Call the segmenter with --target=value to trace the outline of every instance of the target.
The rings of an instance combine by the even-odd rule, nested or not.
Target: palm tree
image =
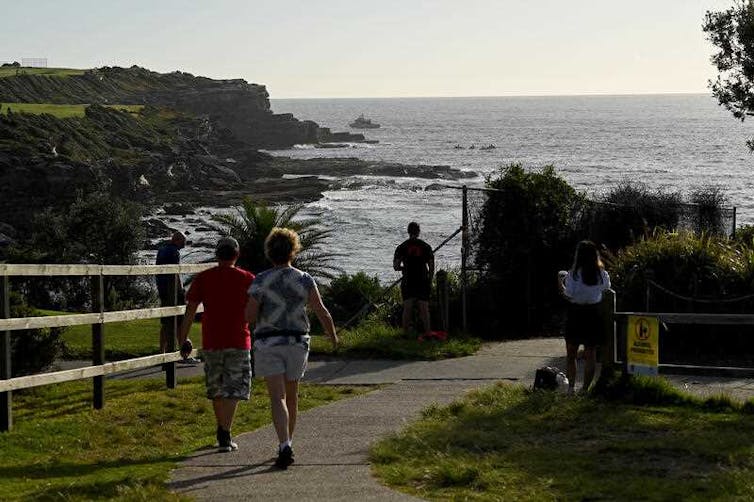
[[[285,206],[270,206],[263,202],[257,202],[246,196],[241,205],[235,208],[235,214],[215,215],[212,219],[221,225],[217,228],[221,233],[235,238],[240,243],[241,255],[238,261],[239,266],[255,274],[272,266],[264,254],[264,241],[274,227],[290,228],[299,234],[302,250],[296,258],[294,265],[315,277],[331,279],[344,271],[332,263],[342,255],[328,251],[325,246],[328,238],[332,235],[333,231],[323,225],[322,221],[316,218],[293,221],[304,206],[300,204]]]

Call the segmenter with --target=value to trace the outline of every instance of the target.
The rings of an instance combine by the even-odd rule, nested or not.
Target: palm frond
[[[302,250],[296,258],[295,265],[316,278],[331,279],[344,272],[342,268],[334,264],[345,255],[327,251],[327,242],[333,235],[333,230],[326,226],[321,219],[311,218],[299,220],[295,218],[303,208],[304,204],[294,204],[287,206],[271,206],[247,197],[242,201],[241,205],[235,208],[235,214],[217,215],[211,219],[218,224],[214,227],[223,234],[232,236],[238,240],[241,248],[240,266],[256,273],[270,267],[264,255],[264,241],[274,227],[290,228],[299,234]]]

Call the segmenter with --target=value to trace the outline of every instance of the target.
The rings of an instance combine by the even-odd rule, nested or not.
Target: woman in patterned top
[[[279,441],[278,456],[275,465],[283,470],[293,463],[292,438],[296,422],[298,397],[298,382],[304,375],[308,357],[310,341],[309,331],[310,326],[306,310],[307,305],[313,309],[335,347],[338,341],[331,315],[323,304],[315,282],[309,274],[295,268],[291,264],[301,247],[298,235],[290,229],[274,228],[265,241],[265,253],[274,268],[259,273],[249,290],[249,301],[247,305],[247,319],[254,327],[253,343],[255,375],[265,378],[271,403],[273,421]]]

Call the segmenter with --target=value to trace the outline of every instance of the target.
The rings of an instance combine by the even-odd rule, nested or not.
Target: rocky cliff
[[[254,148],[284,148],[299,143],[328,142],[332,136],[329,129],[320,127],[312,121],[301,121],[289,114],[274,114],[270,108],[269,97],[265,86],[248,83],[242,79],[216,80],[179,72],[162,74],[135,66],[130,68],[107,67],[90,70],[82,74],[62,77],[28,74],[22,74],[12,77],[0,78],[0,102],[48,103],[61,104],[139,104],[166,107],[208,118],[220,127],[229,129],[238,140]],[[359,133],[338,137],[338,141],[363,141],[365,137]]]

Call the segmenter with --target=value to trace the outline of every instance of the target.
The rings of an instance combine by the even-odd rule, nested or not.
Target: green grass
[[[158,354],[159,350],[160,319],[145,319],[141,320],[110,323],[105,324],[104,332],[106,359],[114,360]],[[65,345],[63,357],[67,359],[90,359],[92,355],[92,337],[90,325],[67,327],[62,335],[62,339]],[[190,337],[198,348],[201,340],[201,323],[193,323]],[[38,310],[40,315],[60,315],[61,312],[45,310]]]
[[[358,327],[348,330],[342,330],[338,332],[340,343],[337,352],[333,351],[329,339],[323,336],[315,336],[312,340],[312,353],[320,355],[337,355],[342,357],[376,359],[405,359],[434,360],[466,356],[474,354],[481,347],[481,341],[476,338],[451,333],[447,341],[439,342],[435,341],[419,342],[415,335],[406,335],[400,329],[376,322],[366,322]]]
[[[0,67],[0,78],[7,77],[12,77],[18,74],[35,75],[40,75],[56,77],[65,77],[79,75],[83,75],[87,70],[82,69],[64,68],[40,68],[22,67],[17,70],[15,67]]]
[[[754,421],[748,412],[752,405],[737,406],[727,399],[680,399],[679,404],[638,406],[633,401],[675,402],[681,393],[640,379],[628,402],[582,396],[572,397],[550,392],[533,392],[518,386],[500,384],[474,393],[446,407],[432,407],[426,410],[422,419],[397,435],[376,444],[370,453],[376,474],[391,487],[431,500],[738,500],[751,500],[754,495]]]
[[[311,350],[314,355],[335,355],[348,358],[419,360],[435,360],[473,355],[481,345],[481,341],[476,338],[451,334],[446,342],[417,342],[415,335],[407,336],[400,330],[383,324],[369,322],[353,329],[339,331],[340,345],[337,352],[333,351],[328,338],[314,335]],[[159,334],[159,319],[154,319],[105,324],[105,341],[106,359],[111,360],[155,354],[158,350]],[[91,326],[73,326],[66,329],[62,337],[65,344],[64,357],[68,359],[91,359]],[[197,322],[192,327],[191,338],[195,343],[199,348],[201,339],[201,325]],[[56,315],[55,311],[39,311],[44,315]]]
[[[57,118],[84,117],[87,104],[61,104],[39,103],[0,103],[0,114],[7,115],[9,107],[13,113],[42,114],[48,114]],[[143,109],[143,105],[105,105],[106,107],[130,113],[138,113]]]
[[[214,444],[214,418],[210,403],[204,396],[204,387],[199,378],[180,382],[177,389],[166,390],[163,382],[157,380],[107,381],[106,407],[102,410],[91,411],[91,383],[78,382],[40,388],[14,395],[15,426],[11,432],[0,434],[0,500],[147,500],[151,501],[186,499],[168,492],[164,486],[171,469],[191,452]],[[270,423],[269,401],[262,383],[255,381],[252,400],[239,406],[234,426],[234,434],[255,429]],[[302,385],[300,406],[303,410],[366,392],[368,388],[333,387]],[[271,443],[257,447],[274,449],[273,437]]]

